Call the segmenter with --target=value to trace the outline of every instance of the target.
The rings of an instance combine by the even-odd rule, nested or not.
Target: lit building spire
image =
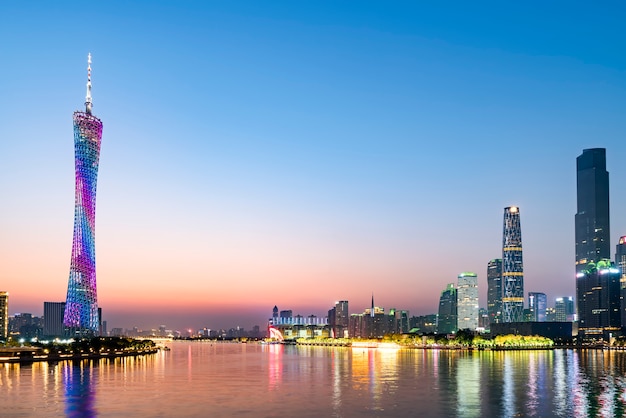
[[[89,52],[88,57],[88,78],[86,87],[87,91],[86,92],[86,100],[85,104],[86,108],[86,112],[87,114],[91,114],[92,107],[91,86],[91,55]]]

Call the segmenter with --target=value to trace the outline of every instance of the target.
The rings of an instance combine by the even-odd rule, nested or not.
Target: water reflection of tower
[[[91,386],[91,364],[67,362],[65,364],[66,371],[64,371],[65,379],[65,413],[67,417],[92,417],[97,415],[94,406],[94,393]],[[88,363],[88,360],[83,361]]]
[[[64,319],[64,326],[82,334],[98,334],[99,328],[99,319],[97,303],[96,282],[95,247],[95,226],[96,192],[98,168],[102,130],[102,121],[92,114],[91,81],[91,54],[88,58],[88,75],[86,99],[84,112],[76,111],[73,116],[74,128],[75,160],[75,207],[73,240],[70,270]]]

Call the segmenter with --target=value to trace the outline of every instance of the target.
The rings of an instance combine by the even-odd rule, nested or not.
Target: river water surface
[[[406,416],[429,417],[545,417],[626,416],[626,352],[579,350],[479,352],[396,349],[368,349],[177,341],[168,343],[171,350],[143,357],[27,364],[0,364],[0,416],[21,417],[37,416],[166,417],[389,417]]]

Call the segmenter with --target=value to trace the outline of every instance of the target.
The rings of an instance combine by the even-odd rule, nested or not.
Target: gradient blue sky
[[[99,301],[110,327],[222,327],[263,325],[274,305],[305,315],[325,315],[336,299],[349,299],[351,312],[362,312],[374,291],[378,306],[410,310],[415,315],[435,312],[440,291],[462,271],[478,272],[482,306],[486,305],[486,264],[501,255],[503,207],[520,205],[524,251],[525,291],[544,291],[550,298],[574,294],[575,159],[584,148],[606,147],[611,186],[611,246],[626,232],[626,166],[626,30],[626,7],[623,3],[543,2],[188,2],[60,2],[1,2],[0,7],[0,289],[11,292],[10,312],[42,313],[43,300],[65,300],[70,258],[74,194],[72,111],[84,108],[87,52],[92,52],[94,112],[104,123],[97,201],[97,253]]]

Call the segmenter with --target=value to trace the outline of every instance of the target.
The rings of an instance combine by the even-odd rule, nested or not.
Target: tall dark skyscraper
[[[44,302],[44,312],[43,331],[43,335],[47,337],[61,337],[65,335],[64,324],[63,325],[65,306],[65,302]]]
[[[487,299],[487,308],[489,320],[490,323],[497,323],[501,322],[502,308],[502,259],[494,259],[488,262],[487,273],[488,290]]]
[[[621,272],[608,260],[598,260],[598,263],[591,262],[587,264],[587,269],[577,273],[576,283],[577,299],[577,306],[579,318],[579,335],[584,338],[608,338],[608,334],[618,331],[621,327],[621,299],[620,282]]]
[[[609,206],[609,174],[606,169],[606,150],[602,148],[584,149],[582,154],[576,159],[577,171],[577,212],[575,216],[575,235],[576,273],[586,270],[589,263],[610,258],[610,229]]]
[[[9,323],[8,318],[8,300],[9,296],[8,292],[4,291],[0,291],[0,340],[6,341],[8,334]]]
[[[451,282],[442,292],[440,298],[437,323],[437,332],[440,334],[447,334],[456,332],[458,330],[457,321],[457,292],[453,284]]]
[[[623,327],[626,327],[626,236],[622,236],[616,246],[615,261],[616,266],[620,271],[620,291],[621,307],[620,305],[621,313],[621,323]]]
[[[518,207],[512,206],[504,208],[503,239],[502,274],[502,285],[503,289],[502,300],[502,322],[523,322],[523,317],[524,296],[523,273],[522,245],[520,215]]]

